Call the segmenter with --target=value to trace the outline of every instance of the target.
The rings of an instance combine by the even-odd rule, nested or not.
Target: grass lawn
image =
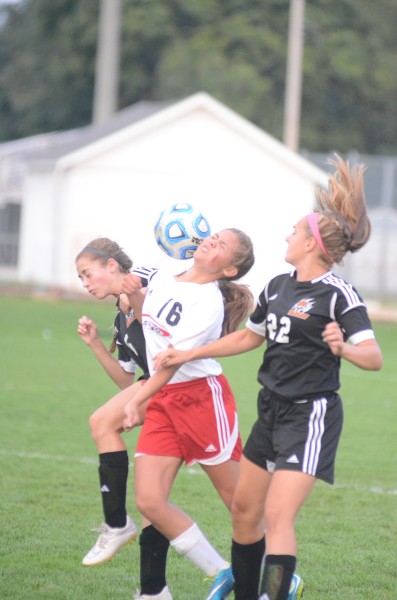
[[[114,309],[112,304],[4,296],[0,298],[1,322],[0,351],[0,487],[1,493],[0,599],[103,600],[132,597],[139,584],[139,547],[136,542],[121,552],[111,563],[92,569],[81,567],[81,559],[97,538],[90,530],[102,522],[96,454],[87,423],[90,413],[117,391],[76,333],[77,318],[88,313],[99,325],[102,336],[110,342]],[[298,571],[307,583],[305,600],[396,600],[397,596],[397,370],[397,325],[375,323],[375,330],[384,354],[384,368],[380,373],[364,372],[347,363],[343,365],[341,394],[344,401],[345,424],[337,460],[335,487],[319,483],[301,512],[297,525],[299,546]],[[200,468],[183,468],[179,476],[173,494],[173,501],[188,511],[220,552],[230,557],[231,519]],[[259,351],[223,360],[224,368],[234,390],[238,404],[242,436],[245,440],[256,414],[256,375],[261,355]],[[168,579],[175,600],[203,600],[209,587],[200,571],[171,550],[169,554]],[[133,470],[130,476],[129,513],[139,522],[132,494]],[[137,433],[132,431],[127,437],[132,458]]]

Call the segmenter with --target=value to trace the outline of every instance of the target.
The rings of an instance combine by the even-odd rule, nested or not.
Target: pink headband
[[[330,255],[328,253],[326,249],[322,240],[318,225],[318,212],[311,212],[307,217],[309,225],[315,239],[324,255],[330,260],[334,262]]]

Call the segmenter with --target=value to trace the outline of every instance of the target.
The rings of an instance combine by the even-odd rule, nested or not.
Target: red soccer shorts
[[[242,444],[239,432],[235,400],[225,375],[206,377],[185,382],[167,385],[151,398],[146,411],[145,420],[137,444],[135,456],[143,455],[168,456],[181,458],[188,466],[197,462],[208,465],[220,464],[229,459],[239,461],[242,453]]]

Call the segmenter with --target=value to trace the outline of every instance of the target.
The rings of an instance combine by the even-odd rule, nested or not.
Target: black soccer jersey
[[[322,339],[322,333],[327,323],[334,320],[340,325],[345,338],[354,344],[374,337],[371,325],[364,302],[352,286],[330,271],[315,280],[304,282],[298,282],[295,277],[295,272],[280,275],[272,279],[260,294],[256,308],[248,320],[247,327],[256,333],[267,338],[267,348],[258,375],[259,383],[273,392],[287,399],[292,400],[317,397],[334,392],[339,388],[340,358],[332,354],[328,345]]]
[[[115,317],[114,326],[116,334],[116,342],[118,353],[118,360],[123,369],[128,372],[135,372],[135,364],[139,366],[143,372],[143,376],[148,376],[149,372],[146,355],[146,346],[141,324],[132,312],[129,316],[119,309]],[[132,272],[140,277],[143,286],[146,287],[151,276],[158,270],[153,268],[140,267],[133,270]]]

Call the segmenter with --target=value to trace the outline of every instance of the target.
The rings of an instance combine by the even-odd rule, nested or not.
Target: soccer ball
[[[169,256],[176,259],[183,260],[192,258],[195,251],[203,239],[211,235],[209,223],[198,208],[186,203],[175,204],[161,212],[154,229],[155,237],[157,243],[162,250]]]

